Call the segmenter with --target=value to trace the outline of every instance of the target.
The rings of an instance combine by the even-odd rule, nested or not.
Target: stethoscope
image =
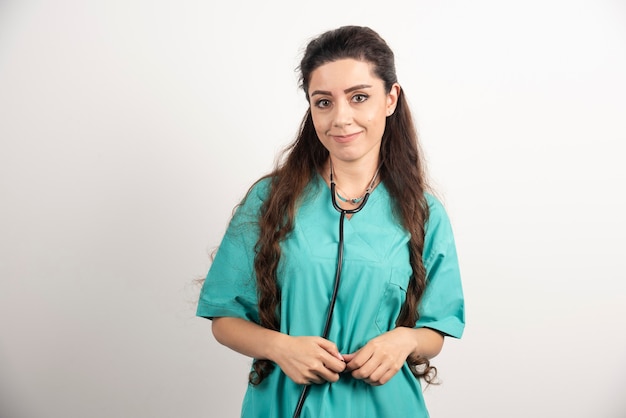
[[[340,213],[339,224],[339,238],[337,254],[337,263],[333,291],[329,304],[328,310],[322,336],[325,340],[328,336],[340,282],[343,261],[344,239],[344,222],[346,215],[351,215],[361,211],[367,202],[371,192],[372,186],[369,187],[360,202],[358,207],[351,209],[343,209],[337,202],[336,184],[333,179],[333,173],[331,167],[330,178],[331,200],[334,208]],[[299,418],[305,400],[312,385],[305,385],[302,390],[292,418]],[[373,183],[377,174],[376,174],[372,182]]]

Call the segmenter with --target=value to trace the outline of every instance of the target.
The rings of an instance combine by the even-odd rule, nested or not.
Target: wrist
[[[267,343],[262,345],[266,347],[264,351],[265,358],[275,363],[279,363],[280,354],[285,352],[285,346],[291,337],[289,335],[282,333],[278,331],[269,331],[268,334]]]
[[[400,339],[400,343],[404,349],[406,354],[407,359],[413,358],[418,356],[419,350],[419,340],[416,334],[415,329],[401,326],[394,329],[393,331],[399,335]]]

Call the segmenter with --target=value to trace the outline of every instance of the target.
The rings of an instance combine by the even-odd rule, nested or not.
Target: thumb
[[[350,362],[356,355],[356,353],[353,353],[349,354],[344,354],[342,355],[343,359],[346,363]]]

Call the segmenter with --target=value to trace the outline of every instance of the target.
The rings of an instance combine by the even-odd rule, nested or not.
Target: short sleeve
[[[202,287],[196,313],[197,316],[211,319],[215,317],[237,317],[253,321],[258,323],[257,290],[254,269],[254,250],[258,236],[258,213],[268,187],[268,181],[261,181],[253,187],[235,213],[220,244]]]
[[[429,216],[426,226],[426,233],[423,257],[427,275],[426,288],[419,307],[420,317],[415,327],[428,327],[458,339],[462,336],[465,325],[465,316],[464,299],[459,266],[455,243],[451,225],[447,214],[443,206],[434,196],[427,194],[427,199],[429,206]]]

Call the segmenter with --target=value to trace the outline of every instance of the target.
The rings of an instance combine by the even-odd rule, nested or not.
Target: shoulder
[[[249,189],[242,201],[241,206],[255,205],[259,205],[263,203],[267,198],[269,194],[272,182],[272,176],[265,176],[255,182]]]
[[[426,232],[426,241],[435,241],[442,242],[453,241],[453,236],[451,224],[447,211],[441,201],[431,193],[426,192],[425,196],[429,212],[427,221],[425,226]]]
[[[443,221],[449,222],[448,215],[444,206],[440,200],[432,194],[426,191],[425,198],[428,206],[429,214],[428,219],[428,223],[437,223]]]
[[[261,207],[269,194],[272,179],[269,177],[263,177],[255,182],[248,190],[242,200],[236,205],[230,224],[231,227],[235,227],[243,225],[257,224]]]
[[[428,192],[425,196],[428,203],[429,211],[428,219],[425,225],[425,236],[423,254],[424,261],[427,271],[431,271],[434,265],[443,259],[456,260],[456,249],[455,240],[451,223],[447,212],[444,206],[440,200]]]
[[[242,206],[255,205],[260,205],[268,199],[274,186],[278,184],[278,178],[272,175],[268,175],[261,178],[254,183],[249,189],[241,203]],[[319,191],[323,189],[324,183],[320,176],[313,176],[305,186],[298,197],[304,200],[316,195]]]
[[[277,177],[270,175],[261,178],[254,183],[248,190],[246,194],[237,207],[236,213],[240,212],[245,215],[250,216],[258,216],[259,212],[265,201],[269,200],[273,188],[276,185]],[[298,197],[298,204],[307,203],[315,199],[323,188],[324,182],[319,176],[314,176],[306,185]]]

